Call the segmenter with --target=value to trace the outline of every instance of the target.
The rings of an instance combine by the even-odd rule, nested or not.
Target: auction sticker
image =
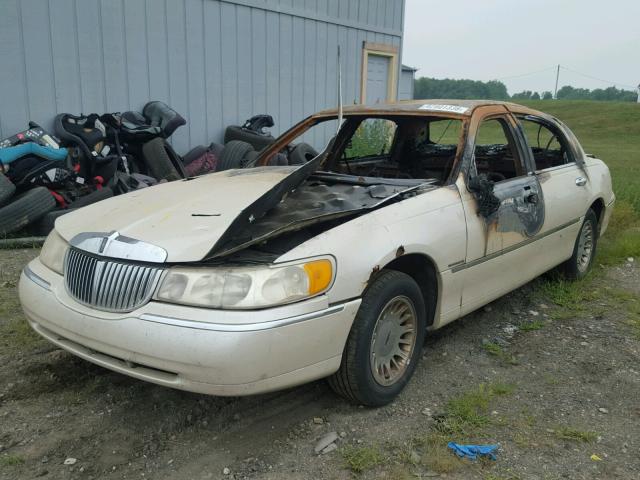
[[[450,112],[454,113],[463,114],[470,110],[466,107],[455,105],[431,104],[425,104],[421,106],[418,109],[425,110],[444,112]]]

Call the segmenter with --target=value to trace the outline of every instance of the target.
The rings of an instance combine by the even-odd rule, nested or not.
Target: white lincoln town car
[[[326,377],[335,391],[353,402],[373,406],[389,403],[407,384],[421,355],[425,334],[472,311],[557,266],[570,280],[584,277],[593,261],[599,236],[605,231],[615,201],[608,168],[602,161],[586,154],[571,131],[553,116],[510,103],[475,101],[432,100],[385,105],[346,107],[343,117],[335,110],[321,112],[303,120],[254,157],[245,168],[231,169],[140,190],[92,205],[58,219],[38,258],[26,265],[19,286],[20,299],[30,326],[45,339],[84,359],[120,373],[168,387],[216,395],[244,395],[275,390]],[[294,150],[306,160],[291,166]]]

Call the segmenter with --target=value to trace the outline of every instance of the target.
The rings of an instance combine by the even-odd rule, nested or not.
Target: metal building
[[[276,121],[275,133],[279,133],[312,112],[335,105],[337,96],[337,47],[341,44],[344,103],[374,102],[397,99],[398,95],[405,0],[0,0],[0,139],[24,129],[30,119],[47,127],[56,113],[99,113],[141,109],[148,100],[163,100],[187,118],[188,124],[175,132],[173,143],[179,153],[192,146],[220,140],[225,125],[240,123],[256,113],[270,113]]]
[[[401,69],[398,93],[398,100],[410,100],[414,98],[414,83],[416,68],[410,67],[402,64]]]

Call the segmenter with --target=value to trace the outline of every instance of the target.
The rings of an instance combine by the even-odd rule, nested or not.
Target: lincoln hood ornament
[[[72,238],[70,242],[71,246],[86,252],[106,257],[136,261],[155,263],[164,263],[168,255],[166,251],[161,247],[121,235],[116,231],[110,232],[88,232],[79,234]]]

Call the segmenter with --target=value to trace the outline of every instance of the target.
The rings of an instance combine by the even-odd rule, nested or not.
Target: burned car
[[[549,115],[507,102],[427,101],[345,108],[343,122],[337,110],[320,112],[299,123],[258,154],[250,168],[228,170],[142,190],[95,204],[58,219],[38,258],[26,265],[20,281],[20,298],[28,321],[36,332],[63,349],[106,368],[163,386],[216,395],[242,395],[277,390],[328,376],[332,389],[354,402],[374,406],[389,403],[407,384],[420,358],[425,334],[482,306],[557,266],[571,279],[583,278],[592,264],[599,236],[605,231],[615,199],[607,166],[585,153],[567,126]],[[306,163],[268,167],[273,157],[304,149]]]

